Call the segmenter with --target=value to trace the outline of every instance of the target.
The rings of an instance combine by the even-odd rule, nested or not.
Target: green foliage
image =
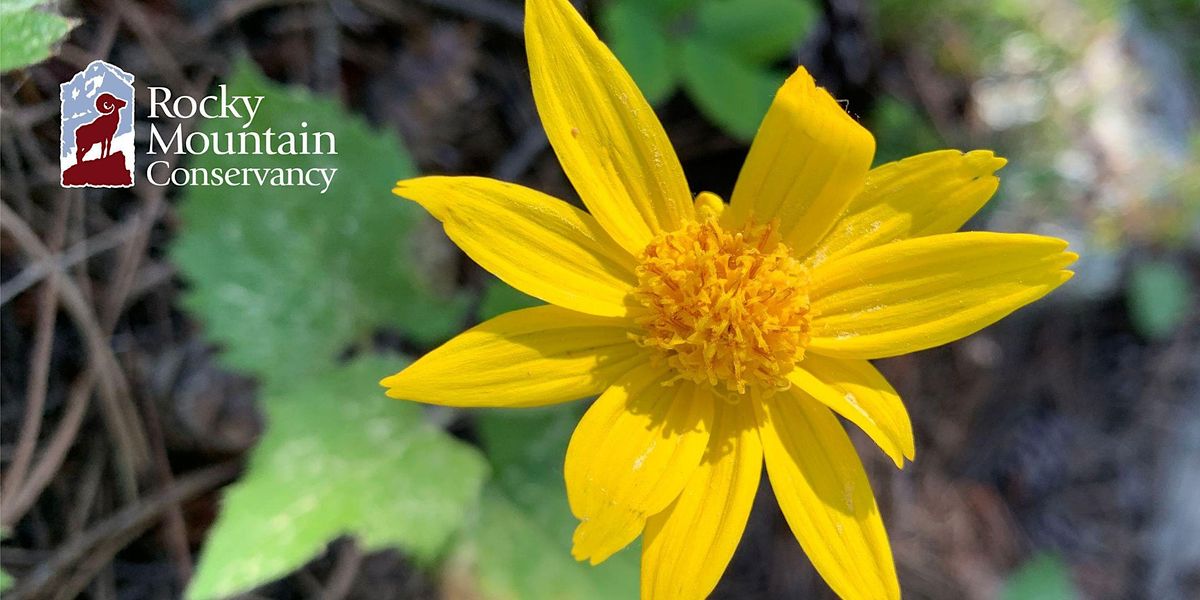
[[[16,583],[15,578],[11,576],[8,572],[1,568],[0,569],[0,594],[11,588]],[[0,528],[0,541],[7,539],[9,537],[10,533],[7,527],[3,528]]]
[[[639,549],[636,543],[595,567],[576,562],[570,555],[571,535],[577,523],[570,511],[565,494],[562,468],[566,447],[581,411],[556,408],[543,410],[486,411],[478,414],[480,434],[495,476],[484,495],[477,527],[472,528],[469,550],[475,561],[479,585],[486,596],[498,600],[516,600],[528,598],[554,598],[558,600],[615,600],[638,597]]]
[[[187,594],[189,598],[220,598],[243,592],[287,574],[321,552],[330,540],[352,534],[367,551],[396,546],[425,561],[440,555],[476,501],[488,468],[477,450],[424,423],[420,406],[384,398],[376,383],[380,375],[395,369],[397,361],[375,357],[356,360],[347,366],[269,390],[264,401],[269,426],[253,453],[245,476],[226,492],[220,516],[209,535]]]
[[[514,310],[541,305],[543,302],[525,294],[497,279],[491,279],[485,287],[478,312],[480,320],[486,320]]]
[[[202,320],[209,338],[226,345],[221,359],[232,368],[281,381],[330,365],[345,348],[377,327],[394,326],[422,345],[436,342],[456,331],[466,310],[466,298],[435,293],[435,283],[419,274],[423,245],[417,241],[430,221],[415,204],[399,200],[388,192],[395,181],[416,173],[407,154],[396,137],[376,130],[344,111],[336,102],[270,83],[245,61],[229,78],[229,95],[265,95],[252,129],[299,130],[301,120],[308,122],[308,131],[333,131],[338,154],[319,156],[264,155],[251,157],[210,153],[195,157],[190,166],[204,168],[262,167],[335,167],[339,170],[326,194],[318,188],[186,187],[179,214],[184,226],[171,254],[191,286],[184,303]],[[204,132],[243,131],[237,119],[211,119],[201,125]]]
[[[1194,298],[1194,291],[1191,282],[1181,268],[1174,263],[1165,261],[1150,261],[1137,264],[1134,268],[1126,290],[1130,317],[1136,329],[1147,338],[1160,339],[1168,337],[1188,318],[1190,306]]]
[[[1035,18],[1034,3],[1010,0],[991,2],[962,2],[955,0],[929,0],[922,2],[907,0],[883,0],[872,6],[876,11],[881,41],[884,45],[914,49],[922,49],[935,59],[939,67],[948,73],[973,78],[978,77],[985,64],[998,60],[1004,43],[1015,34],[1036,29],[1030,21]],[[951,36],[956,40],[952,45],[944,41]],[[914,32],[929,32],[915,36]]]
[[[477,502],[488,467],[477,450],[424,423],[420,407],[386,398],[377,383],[381,376],[396,371],[401,361],[367,357],[339,367],[338,356],[377,327],[395,327],[417,343],[433,343],[456,332],[467,308],[465,297],[434,293],[434,283],[421,276],[422,236],[434,230],[420,209],[387,193],[396,179],[416,172],[398,139],[372,130],[331,101],[269,82],[245,62],[228,79],[229,95],[265,95],[251,128],[297,131],[306,120],[309,131],[332,131],[337,138],[336,156],[196,156],[190,168],[271,167],[334,167],[340,169],[326,195],[314,188],[188,187],[179,212],[184,225],[171,253],[192,287],[184,301],[205,325],[209,337],[225,345],[223,360],[231,367],[257,375],[263,382],[268,429],[253,452],[244,477],[227,492],[220,517],[209,534],[187,595],[192,598],[228,597],[280,577],[307,562],[336,537],[353,534],[366,550],[397,546],[423,562],[439,556]],[[203,123],[204,132],[240,131],[241,123],[217,118]]]
[[[57,14],[37,9],[38,0],[0,0],[0,72],[5,72],[41,62],[51,55],[53,46],[78,24],[76,20],[67,19]]]
[[[601,22],[614,52],[629,71],[650,102],[657,103],[666,99],[682,84],[699,109],[710,119],[735,137],[744,140],[752,138],[776,91],[787,75],[773,68],[808,32],[816,21],[817,11],[809,0],[614,0],[603,7]]]
[[[649,102],[658,103],[666,99],[677,87],[678,75],[672,61],[672,47],[663,26],[652,7],[647,4],[625,1],[611,3],[601,15],[602,25],[609,34],[609,43],[617,57],[634,57],[623,62]]]
[[[936,131],[924,116],[911,105],[892,96],[881,96],[877,101],[871,116],[871,130],[876,139],[876,147],[875,164],[878,165],[942,148],[944,144]]]
[[[1058,555],[1042,553],[1034,556],[1015,571],[1005,583],[1001,600],[1073,600],[1078,597],[1070,577],[1068,567]]]
[[[810,2],[792,0],[706,0],[698,4],[696,11],[696,31],[699,37],[727,50],[730,54],[752,64],[773,62],[786,55],[811,28],[818,18],[817,11]]]
[[[786,76],[782,74],[753,67],[735,57],[723,53],[715,46],[703,40],[691,40],[684,43],[681,51],[682,63],[686,89],[702,111],[736,137],[747,141],[753,137],[774,96],[775,92]]]

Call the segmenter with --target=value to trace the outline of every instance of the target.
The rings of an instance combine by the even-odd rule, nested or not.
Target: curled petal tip
[[[973,150],[965,154],[968,167],[977,172],[989,174],[996,172],[1005,166],[1009,162],[1005,158],[998,156],[991,150]]]
[[[574,559],[579,562],[584,562],[586,561],[593,565],[597,564],[588,553],[584,551],[578,540],[579,534],[579,530],[577,529],[574,537],[576,538],[573,542],[571,550],[571,554]]]

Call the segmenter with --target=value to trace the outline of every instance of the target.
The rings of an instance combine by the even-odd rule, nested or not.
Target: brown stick
[[[167,547],[175,563],[180,582],[185,585],[192,577],[192,558],[188,543],[186,526],[181,506],[177,502],[167,507],[164,517],[164,529]],[[148,437],[152,445],[154,469],[162,485],[167,488],[174,484],[175,479],[171,469],[155,399],[148,395],[143,397],[144,403],[143,409]]]
[[[18,274],[6,281],[3,289],[0,293],[0,305],[5,304],[26,290],[45,279],[56,270],[64,271],[93,257],[125,243],[137,230],[138,218],[135,216],[109,228],[85,240],[76,243],[49,261],[38,261],[27,266]]]
[[[138,423],[139,417],[130,400],[128,383],[108,343],[108,335],[100,325],[90,304],[77,285],[69,277],[62,277],[59,289],[60,300],[82,334],[88,349],[89,359],[98,384],[105,422],[118,450],[117,464],[125,496],[130,500],[136,497],[136,477],[149,459],[148,444]],[[52,255],[20,216],[5,203],[0,202],[0,227],[7,231],[25,254],[33,260],[50,260]]]
[[[354,539],[348,539],[340,544],[335,565],[320,596],[321,600],[342,600],[348,595],[360,569],[363,557]]]
[[[21,519],[56,475],[74,442],[84,418],[95,383],[94,373],[89,370],[79,377],[71,389],[65,411],[40,458],[34,467],[23,487],[6,495],[0,509],[0,524],[7,528]]]
[[[39,299],[39,308],[26,391],[25,412],[14,455],[3,481],[2,489],[5,494],[9,494],[21,488],[29,467],[40,434],[48,385],[49,367],[58,307],[58,289],[61,276],[55,271],[48,280]],[[55,209],[54,221],[49,237],[49,247],[56,252],[63,247],[69,212],[70,198],[75,196],[64,191]]]
[[[102,566],[110,561],[117,551],[152,526],[168,508],[207,492],[232,479],[238,473],[240,466],[233,461],[191,473],[181,478],[172,486],[130,505],[69,540],[39,566],[19,581],[16,587],[6,597],[13,600],[48,597],[75,597]]]
[[[201,90],[193,86],[193,82],[187,79],[181,66],[175,58],[175,53],[170,50],[156,31],[156,27],[149,19],[142,5],[136,3],[119,0],[114,10],[137,39],[151,63],[155,65],[157,73],[168,81],[171,87],[180,92],[198,96]]]

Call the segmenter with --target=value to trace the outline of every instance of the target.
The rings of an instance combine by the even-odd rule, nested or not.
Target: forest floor
[[[159,598],[177,596],[219,507],[221,487],[236,479],[262,425],[253,381],[221,369],[203,331],[179,304],[184,283],[166,253],[179,228],[171,188],[70,191],[58,187],[58,85],[97,57],[121,65],[147,84],[202,92],[221,77],[238,55],[247,54],[271,77],[333,96],[377,126],[399,132],[422,171],[494,175],[565,197],[573,196],[540,130],[528,88],[518,5],[496,0],[361,1],[251,0],[188,2],[100,0],[75,4],[83,20],[55,59],[3,78],[2,255],[0,457],[3,461],[3,567],[19,581],[11,597]],[[1200,552],[1196,551],[1197,505],[1181,483],[1200,458],[1200,320],[1195,315],[1172,336],[1151,342],[1130,324],[1123,294],[1112,291],[1092,297],[1054,296],[981,333],[949,346],[879,363],[906,400],[917,432],[917,461],[901,471],[857,436],[886,519],[906,598],[995,598],[1009,572],[1038,552],[1061,555],[1087,598],[1200,598]],[[934,86],[937,97],[962,97],[970,86],[923,63],[874,52],[850,69],[838,49],[871,42],[849,3],[836,2],[828,28],[805,45],[801,56],[827,87],[865,113],[880,95],[921,96],[920,86]],[[811,570],[764,483],[745,538],[715,598],[832,597]],[[340,541],[329,553],[264,593],[272,597],[420,598],[451,595],[439,582],[390,551],[360,559]],[[747,148],[706,123],[685,97],[675,97],[659,110],[695,188],[728,193]],[[962,123],[966,118],[954,101],[928,106],[935,122]],[[460,286],[479,286],[478,269],[459,256]],[[123,472],[121,464],[144,464],[138,474]],[[10,469],[18,455],[26,464],[21,474]]]

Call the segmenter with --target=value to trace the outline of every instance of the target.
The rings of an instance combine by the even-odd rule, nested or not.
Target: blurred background
[[[374,382],[471,324],[533,301],[498,283],[450,245],[432,220],[389,194],[392,181],[419,173],[487,174],[578,202],[548,146],[532,104],[517,0],[105,0],[53,3],[7,0],[0,4],[0,199],[0,393],[0,560],[5,598],[291,598],[600,599],[637,597],[637,547],[594,569],[575,564],[568,552],[572,523],[560,483],[562,451],[583,403],[530,412],[431,410],[386,400]],[[1034,232],[1067,238],[1081,257],[1074,280],[1047,298],[972,337],[942,348],[878,362],[907,402],[916,430],[918,460],[901,471],[853,430],[881,504],[907,599],[1200,598],[1200,92],[1200,4],[1193,0],[879,0],[600,0],[575,3],[621,58],[657,109],[693,186],[727,197],[773,90],[798,63],[806,66],[878,139],[877,164],[938,148],[991,149],[1008,158],[998,194],[967,228]],[[63,190],[58,173],[58,85],[98,58],[136,75],[139,153],[148,144],[146,85],[201,96],[226,83],[233,93],[266,96],[253,128],[296,129],[300,119],[337,134],[337,157],[168,156],[180,167],[338,167],[331,191],[208,187]],[[764,479],[746,535],[714,598],[833,598],[792,538]],[[184,120],[185,131],[233,132],[235,123]]]

